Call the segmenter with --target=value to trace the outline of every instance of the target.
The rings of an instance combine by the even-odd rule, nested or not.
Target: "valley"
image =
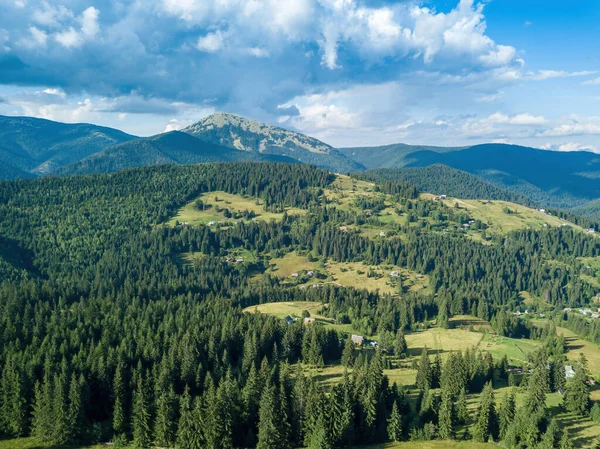
[[[514,401],[514,420],[505,428],[526,439],[520,421],[537,430],[536,445],[556,423],[575,447],[592,448],[600,427],[594,410],[600,408],[600,388],[584,383],[589,399],[582,413],[572,408],[569,390],[574,389],[573,379],[564,379],[565,365],[580,370],[580,354],[584,354],[588,379],[600,380],[599,349],[594,318],[585,317],[578,310],[596,306],[600,274],[600,239],[580,225],[538,209],[499,199],[468,199],[424,192],[404,181],[371,181],[296,164],[227,163],[139,168],[113,174],[30,180],[16,190],[11,183],[0,184],[1,205],[0,234],[8,243],[0,258],[0,318],[5,328],[0,388],[3,404],[26,404],[35,417],[31,420],[18,408],[0,408],[5,447],[59,447],[82,440],[138,446],[172,445],[195,420],[203,419],[202,438],[231,438],[233,446],[255,445],[268,418],[267,410],[282,414],[273,397],[289,406],[289,430],[277,430],[296,447],[313,446],[320,426],[332,426],[339,406],[353,411],[353,420],[345,425],[364,436],[336,436],[336,445],[391,448],[482,447],[489,438],[501,442],[510,437],[489,426],[487,437],[479,437],[481,409],[491,396],[499,421],[508,401]],[[48,421],[57,403],[66,410],[80,402],[82,428],[88,427],[98,434],[79,432],[68,416]],[[232,434],[218,424],[224,414],[231,423]],[[65,436],[58,439],[55,421],[64,423]],[[395,422],[399,444],[388,443]],[[312,413],[303,403],[324,404]],[[17,431],[37,438],[14,440]],[[549,369],[545,386],[535,382]],[[170,424],[160,432],[157,423],[168,419]],[[29,314],[45,328],[34,328]],[[65,359],[80,360],[68,369]],[[452,414],[442,415],[450,400]],[[140,419],[147,415],[145,435]],[[244,415],[249,406],[257,413]]]

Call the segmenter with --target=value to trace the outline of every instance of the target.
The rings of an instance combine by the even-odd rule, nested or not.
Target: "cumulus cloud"
[[[598,78],[586,81],[581,84],[585,85],[600,85],[600,77],[598,77]]]
[[[539,135],[543,136],[562,137],[566,136],[585,135],[600,135],[600,117],[587,117],[583,118],[578,116],[571,116],[560,120],[556,125],[551,128],[546,130]]]
[[[199,37],[196,46],[198,50],[209,53],[213,53],[217,52],[223,48],[224,44],[224,38],[220,30],[209,33],[203,36]]]

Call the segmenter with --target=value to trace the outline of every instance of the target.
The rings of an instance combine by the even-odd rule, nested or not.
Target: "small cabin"
[[[288,315],[284,319],[288,325],[290,325],[294,323],[295,321],[292,317]]]
[[[304,323],[307,324],[313,323],[315,322],[315,318],[311,317],[305,317],[304,319]]]
[[[567,365],[563,368],[565,368],[565,378],[568,379],[573,378],[575,375],[575,371],[572,365]]]
[[[400,276],[398,275],[400,275],[398,271],[392,271],[390,274],[391,277],[396,277],[396,278]]]
[[[354,333],[351,337],[352,342],[356,344],[357,345],[363,345],[364,343],[364,337],[359,335],[354,335]]]

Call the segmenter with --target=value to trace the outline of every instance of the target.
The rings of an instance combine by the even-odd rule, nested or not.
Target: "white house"
[[[575,372],[572,365],[568,365],[564,367],[565,369],[565,378],[569,379],[575,376]]]
[[[397,271],[392,271],[390,274],[391,277],[399,277],[399,272]]]

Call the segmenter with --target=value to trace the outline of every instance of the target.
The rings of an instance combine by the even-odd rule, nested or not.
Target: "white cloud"
[[[33,22],[43,26],[55,28],[59,28],[62,22],[68,19],[72,19],[73,15],[72,11],[62,5],[50,5],[47,1],[43,1],[40,8],[34,9],[31,19]]]
[[[538,125],[542,125],[548,122],[544,117],[540,116],[535,116],[528,114],[518,114],[513,116],[509,116],[505,114],[499,112],[489,116],[487,119],[482,121],[485,122],[495,124],[504,124],[524,126]]]
[[[504,91],[500,91],[496,93],[488,95],[481,96],[477,98],[476,99],[477,102],[484,103],[488,103],[497,101],[503,98],[504,96]]]
[[[583,118],[576,116],[570,116],[561,120],[553,127],[541,133],[541,136],[558,137],[581,135],[600,135],[600,117],[589,117]]]
[[[66,96],[65,92],[59,89],[53,88],[47,88],[42,91],[44,94],[58,96],[64,99]]]
[[[42,30],[41,30],[34,26],[31,26],[29,29],[30,32],[33,40],[36,45],[41,46],[46,46],[48,36],[47,33]]]
[[[589,76],[598,73],[597,71],[580,71],[574,72],[551,70],[541,70],[537,72],[529,72],[525,75],[527,79],[536,80],[545,80],[557,78],[563,78],[576,77]]]
[[[55,33],[53,36],[55,40],[63,46],[69,49],[82,47],[81,46],[86,42],[95,38],[100,30],[98,22],[99,12],[95,7],[87,7],[77,19],[80,27],[78,31],[72,26],[71,26]]]
[[[247,51],[248,54],[257,58],[267,58],[271,55],[267,49],[258,47],[251,47],[253,48],[248,48]]]
[[[595,79],[586,81],[583,83],[581,84],[586,85],[600,85],[600,77]]]
[[[215,53],[222,49],[224,45],[224,38],[220,30],[209,33],[205,35],[200,37],[197,42],[196,47],[198,50],[209,53]]]
[[[89,7],[84,11],[79,19],[81,26],[81,33],[87,38],[94,38],[98,34],[100,29],[98,22],[99,11],[93,7]]]
[[[558,151],[564,152],[583,151],[589,151],[596,152],[598,151],[596,147],[590,145],[586,145],[578,143],[571,142],[569,143],[565,143],[558,145],[557,150]]]

